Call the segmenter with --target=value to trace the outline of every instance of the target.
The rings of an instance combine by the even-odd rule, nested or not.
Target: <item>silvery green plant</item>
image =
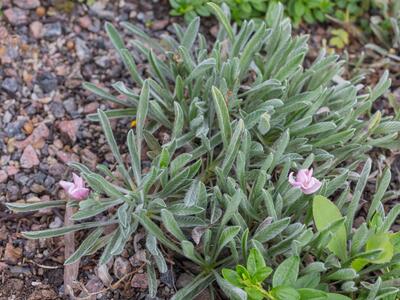
[[[341,79],[342,65],[337,56],[326,56],[324,51],[309,68],[303,67],[308,48],[306,36],[291,37],[291,23],[284,18],[281,4],[271,7],[266,23],[244,22],[239,31],[230,25],[229,10],[209,4],[220,23],[219,35],[210,50],[206,37],[199,33],[199,18],[194,19],[186,29],[174,24],[176,39],[167,35],[159,43],[133,24],[123,23],[124,27],[136,37],[131,41],[135,55],[128,50],[116,29],[109,22],[105,28],[132,78],[132,82],[117,82],[112,85],[116,93],[101,89],[90,83],[85,83],[85,87],[105,100],[117,103],[121,108],[96,113],[90,117],[100,123],[117,165],[113,168],[100,164],[95,171],[75,162],[71,166],[79,171],[92,191],[87,200],[67,202],[79,209],[73,217],[77,224],[68,227],[23,233],[30,238],[61,236],[72,231],[90,229],[90,233],[66,263],[72,263],[101,249],[100,266],[104,266],[123,251],[125,245],[138,229],[146,231],[147,269],[150,296],[157,294],[157,273],[167,272],[167,264],[162,250],[172,254],[179,261],[186,259],[196,266],[190,271],[196,275],[192,282],[175,294],[174,299],[191,299],[207,288],[213,300],[222,291],[231,299],[251,299],[243,289],[234,286],[220,275],[223,268],[233,268],[247,260],[251,248],[257,249],[276,273],[270,278],[298,289],[314,289],[323,291],[319,299],[396,299],[400,258],[399,235],[389,231],[400,211],[399,204],[385,214],[383,203],[398,196],[395,192],[387,192],[391,177],[389,168],[384,170],[379,180],[365,222],[355,228],[354,223],[370,173],[372,163],[367,152],[374,147],[395,148],[399,146],[400,122],[383,115],[378,111],[371,115],[372,104],[388,89],[390,82],[386,72],[374,88],[359,88],[360,77],[345,81]],[[291,185],[288,180],[290,171],[312,168],[322,185],[314,197]],[[109,119],[135,116],[137,126],[127,134],[128,155],[122,154],[113,135]],[[66,206],[65,200],[34,204],[8,204],[9,208],[17,211]],[[296,271],[287,279],[279,265],[287,259]],[[136,66],[135,58],[138,54],[146,59],[149,64],[143,75]],[[145,148],[151,163],[148,172],[143,168],[141,157]],[[170,139],[161,141],[156,137],[160,131],[169,132]],[[107,225],[113,225],[115,230],[104,234]],[[328,291],[343,295],[332,298]]]

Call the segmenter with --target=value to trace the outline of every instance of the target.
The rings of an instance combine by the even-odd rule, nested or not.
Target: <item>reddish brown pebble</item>
[[[46,14],[46,9],[42,6],[36,8],[36,12],[37,16],[42,17]]]
[[[73,41],[69,40],[70,41],[67,41],[66,45],[69,50],[70,50],[74,49],[75,45]]]

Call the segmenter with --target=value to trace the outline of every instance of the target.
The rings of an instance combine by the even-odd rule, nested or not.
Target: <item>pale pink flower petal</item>
[[[85,186],[83,178],[74,173],[73,172],[73,177],[74,183],[76,187],[83,187]]]
[[[303,169],[299,170],[296,176],[296,181],[301,182],[303,183],[308,181],[309,180],[308,171],[307,169]]]
[[[313,193],[317,191],[321,186],[321,182],[317,179],[314,177],[312,177],[313,171],[313,169],[300,169],[295,177],[293,176],[293,172],[290,173],[289,176],[288,180],[291,185],[296,188],[300,188],[303,193],[308,195]]]
[[[89,189],[85,188],[79,188],[72,190],[70,194],[73,199],[78,200],[83,200],[87,198],[89,194]]]
[[[72,188],[74,187],[74,183],[65,181],[60,181],[59,183],[63,189],[67,192]]]
[[[67,193],[71,199],[78,200],[83,200],[87,198],[90,192],[90,190],[89,189],[85,187],[85,183],[82,177],[78,176],[77,174],[73,173],[73,181],[75,182],[60,181],[60,184]]]
[[[289,175],[289,179],[288,179],[290,184],[294,187],[301,187],[302,184],[299,182],[297,182],[293,176],[293,172],[292,171]]]
[[[308,187],[304,189],[302,189],[303,193],[308,195],[311,194],[315,193],[318,189],[319,190],[322,184],[319,180],[318,180],[314,178],[312,179],[315,179],[315,180],[312,185],[311,185]]]

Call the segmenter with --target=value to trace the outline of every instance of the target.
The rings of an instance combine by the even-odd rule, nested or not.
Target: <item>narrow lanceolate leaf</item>
[[[174,251],[181,253],[181,250],[172,242],[166,237],[164,232],[148,217],[146,215],[143,211],[142,213],[133,215],[139,220],[142,225],[148,232],[156,237],[158,241]]]
[[[186,238],[179,226],[172,213],[165,209],[161,209],[161,217],[164,225],[166,229],[180,241],[182,241],[186,240]]]
[[[173,127],[172,135],[172,139],[175,139],[181,136],[184,124],[184,114],[180,104],[178,102],[174,102],[174,109],[175,119]]]
[[[85,89],[99,96],[104,99],[115,103],[121,105],[126,106],[129,104],[128,103],[124,101],[119,99],[111,94],[102,89],[98,87],[94,84],[89,82],[84,82],[82,85]]]
[[[231,129],[229,113],[227,105],[224,97],[220,91],[217,87],[213,86],[212,89],[212,93],[217,116],[219,125],[221,132],[223,142],[225,149],[228,149],[229,145],[230,138],[232,134],[232,129]]]
[[[214,58],[210,58],[203,61],[195,67],[188,77],[185,79],[185,83],[190,83],[191,80],[196,79],[197,79],[204,74],[209,70],[215,66],[216,62]]]
[[[380,177],[379,183],[376,190],[370,206],[368,212],[366,220],[368,222],[370,221],[372,217],[379,205],[390,183],[391,179],[391,172],[389,167],[387,167],[384,171],[381,178]]]
[[[234,35],[230,22],[222,10],[217,4],[210,2],[207,3],[207,4],[212,10],[212,11],[216,16],[219,21],[223,26],[225,30],[227,33],[228,37],[233,44],[234,40]]]
[[[98,240],[102,234],[103,232],[103,228],[98,228],[92,232],[80,245],[76,251],[64,262],[65,265],[72,264],[77,261],[88,253],[92,247]]]
[[[62,227],[60,228],[52,229],[48,229],[39,231],[29,232],[22,232],[23,235],[27,238],[33,239],[46,238],[55,237],[63,235],[67,233],[74,232],[80,230],[97,227],[110,225],[114,224],[118,221],[108,221],[106,222],[91,222]]]
[[[239,206],[242,199],[242,195],[240,191],[236,191],[236,192],[229,203],[227,203],[227,206],[224,214],[222,219],[220,223],[220,226],[223,226],[229,222],[229,221],[237,211]]]
[[[122,58],[123,61],[126,67],[130,73],[132,79],[141,86],[142,86],[143,82],[143,80],[140,75],[138,71],[133,57],[129,51],[130,50],[125,49],[121,49],[120,51]]]
[[[257,230],[253,238],[257,240],[262,243],[264,243],[272,239],[282,232],[285,228],[286,229],[289,224],[290,220],[290,218],[286,218],[279,220],[265,226],[264,227]]]
[[[111,41],[118,52],[125,47],[122,38],[114,26],[110,22],[106,22],[105,27],[105,29]]]
[[[319,195],[314,197],[313,204],[313,214],[315,225],[318,231],[322,231],[336,221],[337,221],[343,218],[339,210],[330,200],[325,197]],[[331,240],[328,245],[328,249],[330,250],[342,260],[344,261],[347,256],[347,238],[346,229],[343,223],[339,228],[334,234]]]
[[[388,70],[385,70],[384,74],[381,77],[379,81],[372,91],[371,92],[370,97],[370,101],[374,101],[386,92],[389,88],[391,84],[391,80],[389,78],[389,74]]]
[[[52,208],[59,207],[63,207],[66,205],[66,201],[62,200],[53,200],[55,201],[51,201],[32,203],[6,203],[7,208],[15,212],[27,212],[36,211],[42,209]]]
[[[152,263],[147,263],[147,272],[148,284],[149,294],[152,298],[156,297],[158,286],[155,269]]]
[[[225,158],[222,164],[222,169],[224,174],[227,175],[231,169],[233,164],[235,160],[241,144],[240,142],[243,132],[244,128],[244,124],[243,120],[240,119],[237,125],[230,141],[228,149],[227,149]]]
[[[186,193],[184,198],[184,202],[187,207],[191,207],[197,204],[198,196],[200,189],[200,181],[196,180],[195,180],[190,187]]]
[[[198,32],[200,24],[200,19],[199,17],[195,17],[189,24],[184,34],[181,42],[181,46],[185,47],[186,49],[190,51],[195,41],[197,36],[198,36]]]
[[[354,191],[353,197],[348,208],[346,224],[348,234],[351,232],[355,216],[358,209],[360,199],[363,191],[367,183],[368,177],[370,173],[371,167],[372,162],[371,159],[368,159],[365,164],[361,173],[358,181]]]
[[[109,121],[106,115],[103,111],[99,109],[98,112],[99,117],[101,125],[103,129],[106,139],[115,158],[120,167],[124,177],[126,181],[130,182],[130,177],[125,167],[124,162],[118,148],[116,141],[112,132],[111,126]]]
[[[132,168],[136,183],[138,186],[141,182],[141,167],[139,153],[135,139],[135,136],[132,129],[128,132],[127,143],[129,152],[131,159]]]
[[[217,256],[227,244],[234,239],[239,232],[240,230],[240,226],[229,226],[224,229],[219,238],[218,243],[216,254]]]
[[[147,115],[148,111],[149,103],[149,84],[147,80],[146,80],[143,85],[140,96],[136,119],[136,126],[137,144],[138,156],[140,159],[141,155],[142,142],[143,136],[143,132]]]

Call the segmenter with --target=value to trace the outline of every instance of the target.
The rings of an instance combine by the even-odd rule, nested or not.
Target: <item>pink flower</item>
[[[73,174],[73,178],[74,182],[60,181],[60,184],[62,187],[72,199],[77,200],[83,200],[87,198],[89,194],[89,189],[85,187],[85,184],[83,178],[74,173]]]
[[[298,172],[295,178],[292,171],[289,175],[289,183],[294,187],[299,188],[301,189],[303,193],[307,195],[312,194],[317,191],[321,187],[321,183],[319,180],[312,176],[313,172],[313,171],[312,167],[310,170],[306,169],[302,169],[298,171]]]

